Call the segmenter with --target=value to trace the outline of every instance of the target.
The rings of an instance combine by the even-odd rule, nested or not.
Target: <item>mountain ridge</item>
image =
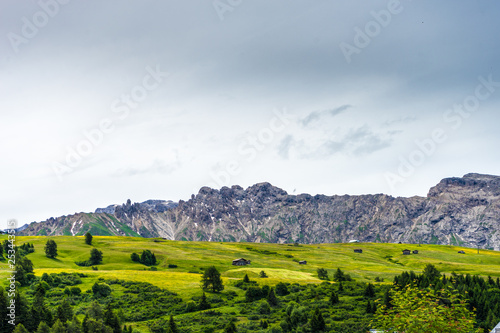
[[[462,245],[500,250],[500,182],[499,176],[470,173],[462,177],[446,178],[430,189],[427,196],[395,197],[383,194],[347,195],[314,195],[306,194],[290,195],[284,190],[265,182],[256,184],[244,189],[240,186],[223,187],[219,190],[203,187],[187,201],[176,202],[160,200],[149,200],[142,203],[133,203],[129,200],[125,204],[96,209],[94,213],[79,213],[32,223],[18,234],[25,235],[81,235],[88,231],[95,235],[112,235],[158,237],[175,240],[206,241],[238,241],[284,243],[325,243],[346,242],[352,239],[368,242],[394,242]]]

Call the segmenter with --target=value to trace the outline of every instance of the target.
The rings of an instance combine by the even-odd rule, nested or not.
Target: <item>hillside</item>
[[[224,278],[241,278],[246,272],[251,277],[257,277],[259,272],[264,269],[269,275],[268,283],[284,280],[291,282],[320,282],[316,276],[316,268],[327,268],[332,275],[335,269],[340,268],[351,274],[353,278],[362,281],[371,281],[376,277],[391,279],[395,275],[411,270],[419,272],[429,263],[434,265],[442,272],[500,276],[500,252],[483,250],[477,255],[477,250],[452,246],[371,243],[302,245],[287,244],[196,242],[174,241],[133,237],[95,236],[91,246],[85,244],[84,237],[59,236],[49,238],[55,240],[58,246],[58,256],[56,261],[45,256],[44,247],[48,237],[30,236],[18,236],[15,241],[19,245],[26,242],[35,244],[35,252],[27,256],[34,263],[36,275],[40,275],[44,272],[66,272],[79,271],[97,275],[103,275],[135,280],[148,281],[172,289],[190,289],[190,281],[198,285],[201,268],[214,265],[221,271]],[[146,266],[131,261],[130,256],[132,252],[140,252],[146,248],[155,253],[159,263],[155,272],[143,271]],[[88,259],[92,245],[104,253],[104,260],[97,273],[87,267],[76,266],[75,262]],[[251,260],[251,265],[242,267],[232,266],[232,259],[243,258]],[[417,255],[402,255],[402,249],[419,250]],[[6,273],[7,263],[1,260],[0,265]],[[306,260],[308,265],[299,265],[298,260]],[[363,253],[353,253],[356,248],[362,249]],[[177,265],[177,268],[168,268],[169,264]],[[464,250],[466,254],[458,254],[459,250]],[[0,242],[8,238],[0,236]]]
[[[355,239],[365,242],[394,242],[454,245],[500,250],[500,176],[469,174],[461,178],[447,178],[431,189],[426,197],[397,198],[382,194],[357,196],[293,195],[268,183],[260,183],[243,190],[240,186],[224,187],[219,190],[204,187],[188,201],[181,201],[177,204],[170,202],[128,203],[97,210],[93,213],[82,213],[50,219],[44,222],[31,224],[20,234],[25,235],[82,235],[89,230],[92,234],[152,237],[161,237],[172,240],[289,243],[297,242],[302,244],[346,242]]]
[[[303,313],[308,313],[320,304],[328,325],[335,332],[366,332],[373,316],[365,311],[367,302],[382,298],[383,293],[390,288],[394,277],[406,271],[422,272],[427,264],[432,264],[449,277],[452,272],[475,275],[500,277],[500,253],[495,251],[470,249],[450,246],[367,243],[302,245],[294,244],[194,242],[174,241],[134,237],[94,236],[91,246],[84,243],[84,237],[62,236],[55,237],[17,236],[16,244],[31,243],[36,251],[26,256],[33,262],[37,278],[47,273],[53,278],[52,287],[46,296],[47,304],[53,313],[64,299],[68,286],[61,280],[76,272],[78,295],[71,296],[73,310],[81,322],[87,310],[96,299],[103,304],[110,303],[125,314],[122,323],[134,326],[134,332],[150,332],[153,326],[164,327],[169,315],[173,313],[178,324],[184,332],[205,332],[206,327],[215,327],[219,333],[228,320],[236,320],[240,332],[268,332],[259,328],[259,321],[267,319],[274,328],[281,326],[286,308],[300,302]],[[279,297],[280,305],[266,310],[262,300],[248,301],[246,292],[239,283],[246,274],[262,288],[283,283],[288,285],[291,295]],[[194,301],[198,302],[201,296],[200,281],[202,272],[213,264],[221,273],[225,288],[221,294],[206,293],[213,309],[206,312],[188,309]],[[344,282],[345,290],[341,292],[339,283],[325,283],[317,278],[317,268],[325,268],[331,280],[338,267],[353,278],[353,282]],[[140,253],[145,249],[152,250],[159,262],[153,271],[148,267],[132,261],[130,255],[134,252]],[[96,248],[103,252],[103,263],[99,265],[97,271],[90,268],[77,266],[74,261],[87,260],[91,248]],[[104,299],[94,295],[93,288],[96,283],[105,283],[111,287],[112,295]],[[49,238],[57,243],[58,255],[54,260],[45,257],[44,246]],[[367,281],[373,283],[376,293],[371,299],[363,296]],[[241,257],[251,260],[251,264],[243,267],[233,266],[231,261]],[[2,260],[0,275],[6,285],[9,271],[6,261]],[[340,303],[333,305],[327,302],[332,291],[340,294]],[[32,285],[21,288],[28,298],[32,298],[37,281]],[[403,255],[403,249],[418,250],[419,254]],[[299,265],[298,260],[307,260],[307,265]],[[267,278],[260,278],[261,270],[267,274]],[[363,253],[354,253],[356,248],[362,249]],[[1,235],[0,242],[8,238]],[[487,327],[493,326],[488,322],[484,322]],[[156,290],[147,284],[161,288]],[[458,254],[461,249],[466,254]],[[306,318],[302,324],[308,324]]]

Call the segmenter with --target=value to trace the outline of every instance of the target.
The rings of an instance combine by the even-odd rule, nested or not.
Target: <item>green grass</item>
[[[302,245],[298,247],[287,244],[230,243],[170,241],[159,239],[151,239],[132,237],[102,236],[94,236],[92,245],[103,252],[103,262],[97,271],[90,270],[89,267],[79,267],[73,262],[87,260],[92,246],[86,245],[83,236],[61,236],[53,237],[31,236],[16,237],[17,246],[27,242],[33,243],[36,251],[28,256],[35,266],[35,273],[39,276],[45,272],[84,272],[94,277],[114,278],[148,282],[186,296],[197,293],[202,268],[214,265],[221,273],[226,282],[236,279],[240,279],[246,274],[264,284],[274,284],[280,281],[295,283],[319,283],[316,273],[317,268],[327,268],[331,277],[336,269],[340,268],[358,281],[373,281],[376,276],[391,281],[394,276],[410,270],[420,273],[427,264],[433,264],[441,271],[448,274],[452,272],[477,275],[500,277],[500,252],[483,250],[477,255],[477,250],[453,246],[392,244],[370,243]],[[130,256],[132,252],[140,253],[146,249],[152,250],[159,261],[158,271],[144,271],[145,266],[131,261]],[[58,256],[55,260],[47,258],[44,253],[44,246],[48,238],[54,239],[58,246]],[[252,264],[244,267],[231,266],[232,260],[242,257],[251,260]],[[0,261],[0,278],[7,276],[7,261]],[[406,248],[419,251],[418,255],[403,256],[401,251]],[[258,278],[258,274],[263,269],[270,278],[264,279]],[[353,253],[355,248],[363,248],[363,254]],[[295,260],[307,260],[307,265],[299,265]],[[168,264],[176,264],[178,268],[168,268]],[[458,254],[458,250],[464,250],[466,254]],[[1,235],[0,242],[7,236]],[[286,255],[294,255],[287,259]]]

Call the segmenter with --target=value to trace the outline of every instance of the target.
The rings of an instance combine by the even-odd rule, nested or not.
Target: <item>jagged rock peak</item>
[[[500,177],[498,176],[474,173],[469,173],[461,178],[457,177],[445,178],[438,184],[430,189],[428,197],[434,197],[442,194],[448,192],[455,192],[459,188],[465,189],[467,188],[482,189],[483,191],[496,193],[496,195],[500,194]]]

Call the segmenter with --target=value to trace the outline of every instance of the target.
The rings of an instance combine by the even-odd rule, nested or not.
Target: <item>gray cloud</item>
[[[315,111],[314,111],[310,113],[305,117],[301,120],[302,126],[308,126],[311,122],[319,120],[322,118],[327,117],[333,117],[343,112],[351,107],[350,105],[344,105],[337,108],[327,110]]]
[[[264,180],[291,190],[314,193],[389,192],[382,174],[398,169],[399,156],[409,156],[416,138],[424,139],[436,127],[445,129],[449,138],[416,174],[391,195],[424,194],[442,176],[458,176],[472,171],[499,173],[500,157],[492,153],[500,142],[499,122],[500,88],[482,101],[479,110],[463,120],[459,131],[452,131],[442,114],[473,93],[480,76],[492,75],[494,82],[500,81],[500,40],[493,32],[500,31],[499,1],[401,1],[402,10],[347,62],[339,46],[342,42],[353,44],[358,27],[362,31],[373,18],[371,13],[387,9],[387,0],[345,1],[254,0],[232,6],[222,22],[211,1],[73,1],[60,7],[60,11],[44,26],[24,40],[16,54],[7,36],[11,33],[22,34],[24,16],[29,20],[41,9],[37,1],[0,0],[0,72],[0,140],[0,153],[9,163],[1,163],[0,224],[15,216],[22,223],[97,207],[123,199],[123,192],[142,201],[155,197],[176,200],[189,197],[193,190],[211,181],[210,166],[227,161],[257,157],[230,182],[248,186]],[[59,183],[50,166],[56,160],[62,163],[68,158],[68,147],[74,149],[107,118],[115,120],[115,129],[100,138],[97,133],[92,140],[101,142]],[[134,90],[139,99],[146,66],[172,73],[121,121],[112,109],[113,102]],[[302,112],[315,109],[296,121],[272,122],[274,108]],[[261,138],[241,156],[237,148],[242,132]],[[166,145],[179,150],[183,163],[166,154]],[[277,129],[272,143],[263,144],[271,128]],[[370,162],[370,168],[356,169],[362,159]],[[364,181],[356,187],[361,171]]]
[[[292,135],[287,135],[286,137],[281,140],[277,148],[278,150],[278,155],[282,157],[284,159],[288,159],[290,150],[292,147],[294,143],[294,139]]]
[[[382,125],[382,126],[387,127],[397,124],[404,124],[416,122],[417,118],[416,116],[400,116],[402,117],[395,118],[385,121]]]

